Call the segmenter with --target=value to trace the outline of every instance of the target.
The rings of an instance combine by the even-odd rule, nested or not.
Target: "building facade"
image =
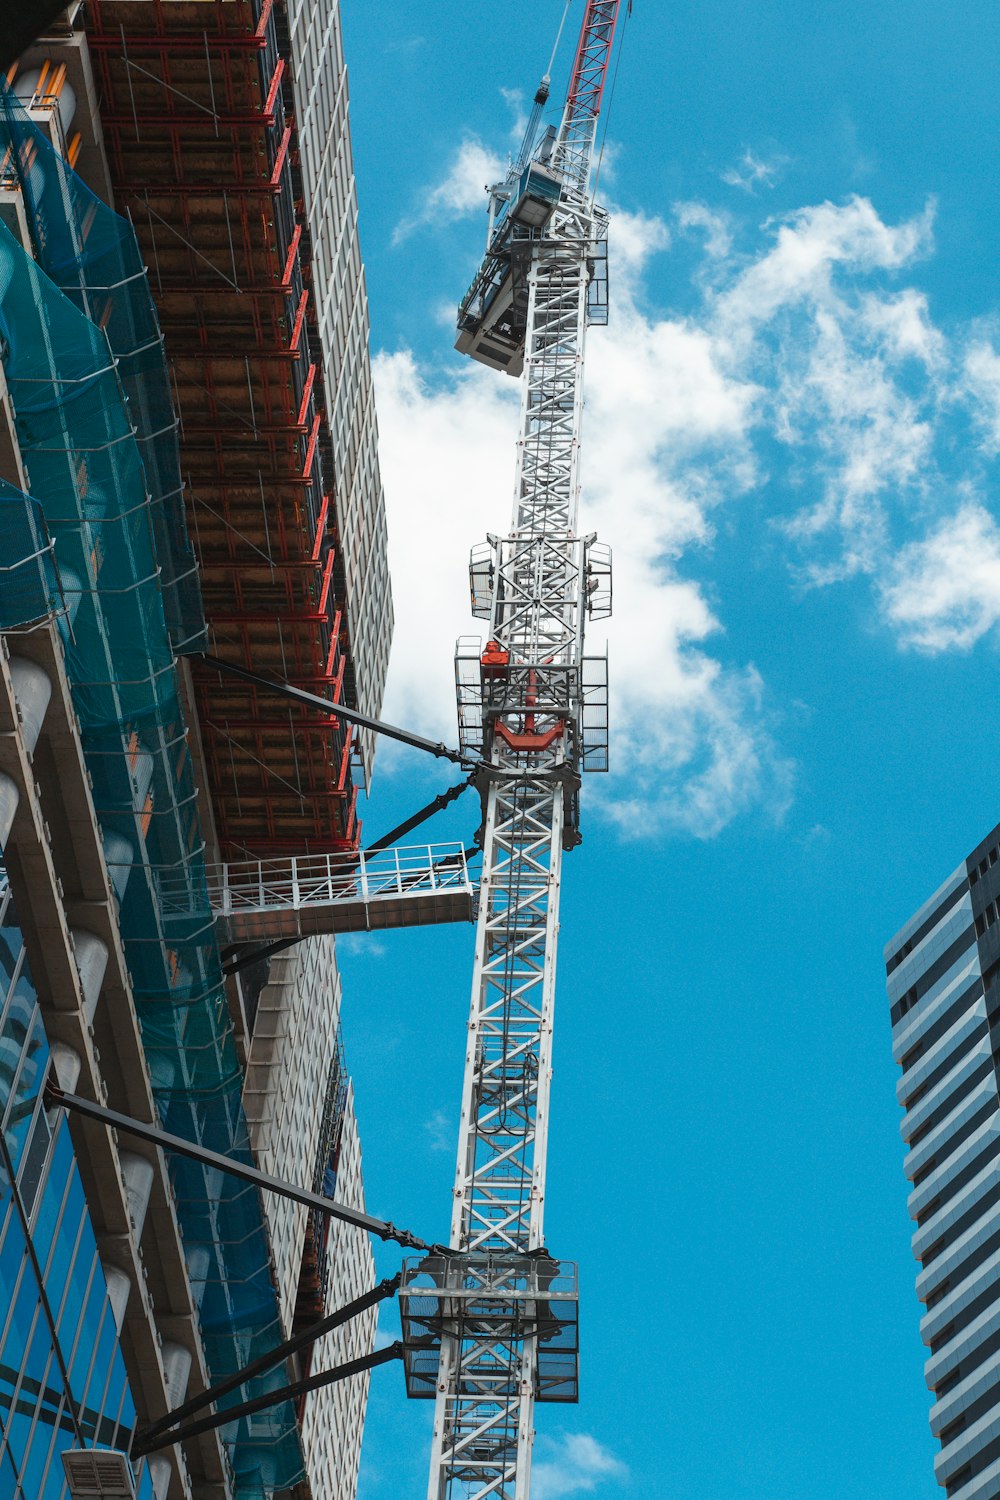
[[[924,1309],[920,1329],[929,1353],[924,1375],[934,1398],[929,1421],[941,1448],[935,1462],[936,1479],[952,1500],[994,1500],[1000,1492],[1000,1104],[998,1081],[1000,1006],[1000,826],[971,853],[885,947],[894,1058],[902,1070],[896,1093],[905,1112],[900,1128],[907,1148],[905,1170],[912,1187],[908,1205],[915,1224],[911,1248],[920,1265],[916,1289]]]
[[[0,1204],[0,1281],[5,1293],[0,1338],[0,1417],[4,1440],[0,1456],[0,1492],[14,1500],[58,1494],[63,1483],[60,1447],[96,1445],[127,1449],[136,1424],[136,1409],[118,1339],[118,1315],[113,1308],[66,1119],[45,1112],[39,1085],[55,1065],[9,893],[5,888],[0,896],[0,1092],[3,1113],[0,1154],[3,1188]],[[154,1492],[147,1466],[137,1493],[148,1500]]]
[[[368,313],[358,234],[339,11],[263,0],[91,0],[87,21],[115,201],[134,223],[166,343],[178,416],[188,529],[198,552],[209,644],[213,654],[374,712],[381,702],[393,622],[368,349]],[[357,847],[354,771],[371,769],[372,741],[319,716],[294,711],[238,681],[195,667],[194,691],[215,823],[224,857],[267,856]]]
[[[369,350],[369,313],[358,229],[358,205],[350,136],[348,77],[344,59],[340,3],[320,7],[307,0],[288,0],[289,52],[298,135],[302,204],[315,206],[310,218],[317,325],[329,414],[332,465],[331,482],[335,490],[358,704],[367,713],[377,715],[386,677],[393,618],[387,559],[387,536],[377,448],[377,425]],[[364,731],[358,743],[366,768],[370,770],[375,740]],[[331,205],[331,211],[319,212],[319,205]]]
[[[138,1494],[145,1500],[354,1500],[369,1376],[363,1375],[116,1466],[137,1432],[373,1284],[368,1237],[202,1166],[120,1138],[45,1101],[46,1081],[363,1208],[360,1144],[340,1034],[340,987],[332,935],[228,975],[226,937],[209,900],[214,861],[251,854],[357,849],[355,774],[370,772],[373,746],[336,721],[339,700],[379,711],[392,622],[339,16],[269,0],[96,0],[70,9],[20,62],[0,96],[0,1283],[8,1308],[0,1333],[0,1494],[22,1498]],[[259,671],[269,669],[330,699],[330,714],[298,715],[211,673],[192,656],[204,648]],[[372,1349],[374,1310],[243,1389],[243,1399]]]
[[[311,1164],[311,1187],[356,1208],[364,1209],[361,1151],[351,1085],[340,1040],[339,1019],[341,993],[333,936],[314,938],[270,960],[265,984],[256,1002],[244,1097],[255,1157],[262,1168],[289,1181],[303,1177],[303,1164]],[[367,1235],[340,1222],[328,1226],[301,1205],[273,1197],[266,1206],[284,1327],[296,1332],[319,1319],[328,1308],[342,1306],[375,1283],[375,1262]],[[302,1430],[306,1464],[317,1495],[326,1500],[354,1500],[369,1379],[367,1372],[328,1388],[307,1406]],[[355,1359],[373,1348],[378,1312],[374,1308],[323,1338],[311,1351],[305,1365],[318,1370]]]

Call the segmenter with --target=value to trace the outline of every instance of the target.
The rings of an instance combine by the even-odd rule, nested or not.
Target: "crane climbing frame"
[[[545,1252],[543,1225],[562,852],[579,843],[579,774],[586,764],[585,619],[610,613],[610,560],[606,550],[577,531],[585,333],[607,220],[592,202],[590,182],[598,120],[620,6],[619,0],[588,0],[559,131],[532,145],[492,194],[486,260],[459,312],[459,348],[494,367],[521,374],[520,428],[512,531],[474,553],[470,572],[475,613],[490,620],[490,645],[482,656],[478,696],[466,670],[459,678],[464,748],[475,733],[485,762],[483,860],[449,1256],[408,1263],[400,1290],[409,1392],[436,1400],[428,1500],[528,1500],[535,1400],[574,1398],[576,1359],[576,1272]]]

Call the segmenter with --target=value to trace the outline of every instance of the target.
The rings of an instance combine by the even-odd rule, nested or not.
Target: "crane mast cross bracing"
[[[449,1256],[408,1263],[400,1291],[409,1390],[436,1401],[428,1500],[528,1500],[535,1400],[576,1400],[577,1370],[576,1272],[544,1251],[543,1229],[562,851],[577,844],[580,772],[587,767],[587,659],[583,654],[585,617],[607,615],[609,565],[606,550],[577,534],[584,342],[598,240],[607,221],[590,199],[590,175],[599,113],[620,0],[588,0],[561,125],[526,164],[519,160],[491,213],[486,261],[460,312],[459,348],[522,377],[513,525],[507,537],[491,539],[489,566],[474,552],[471,572],[475,613],[490,620],[490,640],[479,660],[479,684],[465,683],[465,705],[491,771],[484,778],[483,861]]]

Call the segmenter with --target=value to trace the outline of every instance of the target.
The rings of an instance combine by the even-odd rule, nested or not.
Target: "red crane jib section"
[[[573,118],[582,116],[596,118],[600,111],[621,0],[590,0],[582,26],[567,99],[568,115]]]

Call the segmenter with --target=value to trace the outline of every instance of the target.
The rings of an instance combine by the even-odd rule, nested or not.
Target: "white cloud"
[[[437,1109],[425,1123],[424,1128],[430,1149],[435,1152],[448,1152],[455,1149],[457,1141],[457,1129],[453,1116],[443,1109]]]
[[[390,54],[397,53],[412,54],[427,46],[427,38],[421,35],[414,35],[406,38],[394,38],[385,42],[385,51]]]
[[[964,390],[973,407],[974,417],[980,431],[984,448],[992,455],[1000,453],[1000,357],[989,340],[977,336],[970,343],[965,355],[964,366]]]
[[[801,209],[779,223],[774,246],[739,275],[721,296],[715,311],[716,321],[738,348],[743,348],[759,329],[786,308],[804,301],[834,303],[833,276],[838,269],[848,269],[852,276],[876,271],[900,269],[931,249],[934,205],[929,201],[922,214],[895,227],[884,223],[869,200],[853,196],[844,206],[826,203]]]
[[[911,357],[930,369],[937,368],[946,355],[946,341],[940,331],[935,328],[931,320],[926,296],[913,288],[907,288],[894,296],[867,295],[861,299],[860,308],[862,324],[883,341],[888,352],[901,361]]]
[[[704,244],[707,255],[713,259],[728,256],[732,248],[732,241],[729,215],[713,210],[703,203],[695,201],[674,203],[673,212],[681,231],[700,230],[704,232]]]
[[[946,518],[923,539],[904,546],[884,587],[884,606],[888,618],[906,644],[935,653],[947,649],[969,649],[1000,621],[1000,530],[995,519],[980,504],[970,501],[953,515]]]
[[[539,1438],[532,1469],[532,1493],[536,1500],[561,1500],[565,1497],[591,1492],[604,1480],[621,1480],[627,1477],[627,1467],[591,1435],[583,1433],[564,1433],[559,1439]]]
[[[424,190],[419,205],[396,224],[392,239],[394,246],[402,243],[418,230],[450,224],[470,215],[485,212],[487,189],[505,177],[509,161],[487,147],[477,135],[468,133],[454,154],[442,179],[434,186]],[[499,92],[511,116],[510,139],[513,156],[519,148],[528,122],[524,96],[520,90],[501,87]]]
[[[338,957],[345,957],[364,956],[370,959],[375,959],[384,957],[387,951],[386,946],[369,934],[339,934],[336,940]]]
[[[617,215],[612,240],[617,298],[613,328],[594,336],[585,431],[585,514],[581,524],[614,544],[617,609],[612,626],[613,763],[618,773],[609,789],[590,787],[610,816],[630,832],[678,826],[708,837],[751,801],[764,800],[777,812],[787,801],[789,767],[775,751],[767,727],[763,687],[752,668],[723,668],[704,648],[721,627],[699,588],[676,573],[681,555],[712,540],[711,511],[725,496],[746,490],[754,470],[743,440],[755,396],[753,386],[723,375],[705,331],[681,322],[651,320],[640,308],[636,291],[642,269],[670,240],[662,221],[644,215]],[[463,585],[470,544],[506,526],[511,507],[518,403],[517,384],[475,365],[424,371],[406,351],[376,359],[382,462],[390,508],[390,556],[398,623],[389,684],[389,716],[453,736],[452,644],[457,635],[483,629],[470,619]]]
[[[895,506],[916,514],[925,503],[932,463],[945,341],[931,323],[925,297],[913,289],[871,291],[864,280],[900,273],[931,250],[934,204],[896,226],[885,223],[867,199],[854,197],[841,205],[826,203],[799,210],[774,226],[772,246],[708,295],[705,316],[722,368],[754,378],[761,393],[756,410],[756,442],[769,438],[785,449],[780,461],[791,464],[785,493],[795,502],[791,514],[780,518],[785,535],[798,544],[798,577],[812,584],[830,583],[856,574],[878,572],[892,550],[890,513]]]
[[[466,582],[470,546],[503,523],[511,507],[513,442],[517,420],[517,384],[479,366],[450,360],[444,370],[422,370],[409,350],[376,356],[374,368],[380,426],[380,454],[389,511],[389,555],[396,619],[386,717],[452,741],[455,734],[452,656],[456,637],[477,628],[470,617]]]
[[[528,114],[525,103],[525,97],[522,89],[501,87],[500,93],[512,116],[510,134],[512,142],[519,147],[528,123]]]
[[[774,185],[786,163],[786,158],[776,153],[770,160],[754,153],[750,148],[744,150],[737,164],[720,174],[723,182],[728,185],[753,195],[758,187],[770,187]]]
[[[631,279],[643,270],[653,255],[668,248],[670,243],[670,236],[666,225],[658,216],[618,211],[614,215],[613,253],[616,260],[616,271],[623,272]]]
[[[450,223],[484,209],[486,202],[486,188],[500,179],[506,170],[505,163],[476,137],[468,136],[462,141],[443,180],[436,186],[424,192],[420,206],[397,224],[393,234],[393,244],[399,245],[419,228]]]
[[[657,215],[615,213],[611,227],[612,325],[589,336],[581,527],[614,546],[616,612],[611,624],[612,776],[587,783],[592,803],[629,834],[681,829],[706,838],[754,804],[780,818],[790,796],[794,770],[775,743],[776,710],[752,659],[730,661],[724,635],[725,612],[702,582],[722,510],[752,493],[772,508],[762,541],[783,548],[794,579],[815,587],[854,577],[870,579],[873,603],[901,644],[931,651],[969,647],[1000,619],[1000,534],[983,504],[980,465],[1000,451],[1000,356],[983,330],[947,334],[935,325],[924,293],[900,282],[933,247],[934,204],[897,224],[887,223],[865,197],[808,206],[764,226],[756,255],[735,252],[732,219],[703,204],[678,204],[672,216],[681,233],[701,232],[710,280],[695,272],[700,299],[686,318],[652,313],[644,282],[671,235]],[[469,545],[507,526],[513,485],[518,393],[516,382],[452,357],[424,365],[405,349],[375,360],[398,624],[389,684],[389,716],[453,738],[452,644],[458,634],[483,631],[468,614],[464,583]],[[982,448],[946,441],[949,419],[978,423]]]
[[[376,1329],[374,1344],[374,1349],[379,1350],[387,1348],[398,1340],[400,1336],[398,1329],[387,1329],[382,1327],[380,1322]]]
[[[818,551],[805,569],[812,582],[830,582],[860,572],[874,572],[889,546],[888,525],[882,499],[920,488],[931,456],[933,428],[917,401],[900,386],[881,351],[852,336],[857,329],[829,312],[816,312],[805,358],[791,363],[779,376],[777,393],[782,437],[793,444],[805,441],[814,449],[814,478],[821,480],[820,499],[801,509],[786,526],[787,534],[803,542],[815,542],[833,530],[840,535],[839,552]]]

